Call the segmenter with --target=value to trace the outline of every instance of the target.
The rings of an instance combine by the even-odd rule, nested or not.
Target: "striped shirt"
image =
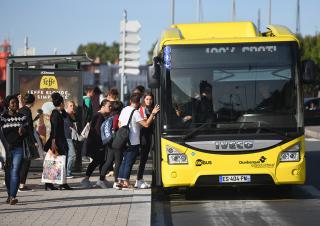
[[[20,127],[26,128],[27,124],[27,118],[23,114],[19,113],[13,116],[11,116],[6,112],[0,116],[0,126],[2,127],[3,133],[8,143],[11,147],[12,148],[17,147],[21,147],[22,145],[23,137],[19,135],[19,131],[18,133]]]

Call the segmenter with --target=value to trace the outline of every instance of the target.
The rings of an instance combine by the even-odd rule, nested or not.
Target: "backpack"
[[[130,146],[130,141],[129,136],[130,132],[129,125],[131,121],[133,114],[136,111],[134,110],[133,109],[129,118],[127,125],[120,127],[116,133],[112,143],[111,147],[115,149],[123,149],[128,142]]]
[[[100,129],[101,134],[101,138],[103,145],[107,145],[106,144],[111,142],[112,138],[113,121],[114,117],[112,116],[104,120],[104,121],[101,126]]]

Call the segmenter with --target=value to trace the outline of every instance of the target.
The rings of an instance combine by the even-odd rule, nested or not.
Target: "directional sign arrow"
[[[129,44],[125,46],[125,51],[128,52],[140,52],[140,47],[137,45],[129,45]],[[120,46],[120,52],[122,52],[122,46]]]
[[[140,66],[140,62],[138,61],[126,61],[125,63],[125,67],[132,67],[136,68]]]
[[[127,32],[139,32],[141,28],[141,24],[137,21],[136,20],[132,21],[127,21],[125,28]],[[124,28],[124,22],[122,19],[120,26],[120,31],[123,32]]]
[[[127,36],[125,38],[126,43],[131,44],[136,44],[140,43],[141,39],[139,35],[137,34],[131,33],[133,34],[127,34]]]
[[[127,53],[129,54],[125,54],[125,60],[139,60],[140,58],[140,54],[138,53]],[[120,55],[121,60],[122,59],[122,55]]]
[[[125,69],[124,72],[126,74],[139,75],[140,74],[140,70],[139,69],[129,68],[127,69]],[[122,70],[120,67],[119,72],[121,74],[122,74]]]

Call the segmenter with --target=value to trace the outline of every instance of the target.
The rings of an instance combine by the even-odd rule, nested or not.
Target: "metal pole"
[[[296,34],[300,34],[300,0],[297,0],[297,8],[296,23]]]
[[[11,79],[12,81],[11,75],[15,74],[14,73],[14,68],[13,64],[14,64],[11,59],[8,59],[6,69],[6,96],[10,95],[11,93],[12,95],[12,90],[11,86],[12,88]]]
[[[236,2],[237,1],[233,0],[233,6],[232,17],[232,21],[235,21],[236,19]]]
[[[258,19],[257,24],[258,30],[260,33],[261,27],[261,11],[259,7],[258,14]]]
[[[174,24],[175,22],[174,18],[175,19],[174,17],[176,16],[174,15],[175,9],[175,0],[171,0],[171,24]]]
[[[269,0],[269,26],[271,23],[272,9],[272,0]]]
[[[197,22],[200,23],[200,0],[197,0]]]
[[[25,43],[24,54],[26,57],[28,54],[28,38],[26,35],[25,39]]]
[[[124,102],[124,84],[126,83],[125,72],[124,73],[125,67],[125,44],[126,30],[127,16],[127,12],[128,11],[124,10],[123,15],[123,23],[122,40],[122,49],[121,70],[121,82],[120,86],[121,94],[121,101]]]

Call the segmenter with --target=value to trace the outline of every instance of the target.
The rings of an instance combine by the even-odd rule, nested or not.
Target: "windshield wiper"
[[[213,123],[209,122],[211,123],[207,122],[209,123],[205,123],[200,126],[197,127],[193,129],[181,138],[184,140],[186,140],[191,138],[199,131],[209,125]]]
[[[229,128],[235,126],[233,125],[239,124],[239,127],[237,128],[232,128],[238,130],[238,134],[241,130],[245,130],[249,128],[256,129],[257,129],[257,133],[260,133],[261,130],[265,130],[269,132],[275,133],[285,138],[290,138],[292,137],[288,135],[288,133],[278,129],[272,128],[269,126],[273,124],[263,121],[254,121],[252,122],[239,122],[227,123]],[[182,136],[182,139],[185,140],[189,139],[195,136],[197,132],[206,127],[209,125],[215,124],[216,125],[221,125],[216,127],[222,129],[220,128],[229,129],[223,126],[222,127],[223,123],[215,123],[207,122],[209,123],[205,123],[195,128],[190,130],[186,135]],[[248,124],[255,124],[258,126],[254,127],[247,127]],[[266,126],[261,127],[261,124],[268,125]]]
[[[255,122],[257,125],[257,133],[260,133],[260,130],[263,129],[268,131],[271,132],[275,133],[282,136],[282,137],[289,138],[287,137],[291,138],[292,137],[288,135],[288,133],[278,129],[272,128],[270,126],[271,124],[267,122],[263,121],[257,121]],[[266,127],[261,127],[261,124],[264,124],[268,126]]]

